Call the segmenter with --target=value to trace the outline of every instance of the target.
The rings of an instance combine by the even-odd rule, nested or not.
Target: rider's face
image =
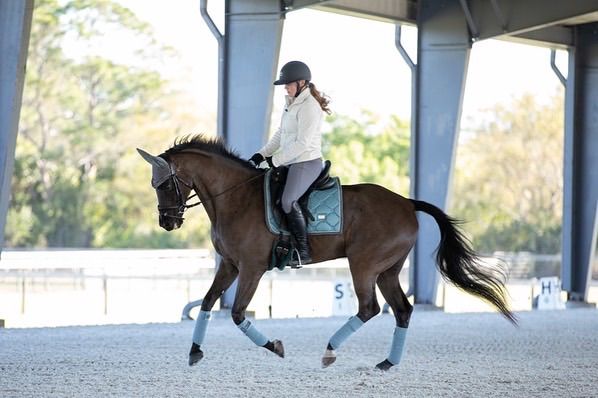
[[[290,97],[294,97],[297,93],[297,83],[299,84],[299,87],[303,87],[305,84],[305,80],[299,80],[298,82],[293,82],[285,84],[285,89],[287,93]]]

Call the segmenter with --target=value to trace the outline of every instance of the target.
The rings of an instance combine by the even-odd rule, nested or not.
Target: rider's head
[[[288,95],[292,97],[298,96],[301,91],[307,87],[311,78],[311,72],[308,66],[304,63],[300,61],[290,61],[281,68],[278,80],[274,81],[273,85],[284,85]]]

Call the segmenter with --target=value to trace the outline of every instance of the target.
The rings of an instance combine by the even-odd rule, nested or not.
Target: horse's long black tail
[[[445,214],[441,209],[429,203],[411,199],[416,211],[422,211],[432,216],[436,221],[440,230],[440,241],[436,255],[437,265],[442,276],[460,288],[486,301],[496,307],[512,324],[517,324],[517,319],[509,309],[505,297],[506,293],[505,286],[507,272],[499,263],[495,266],[482,266],[477,255],[471,247],[468,240],[457,227],[459,222]]]

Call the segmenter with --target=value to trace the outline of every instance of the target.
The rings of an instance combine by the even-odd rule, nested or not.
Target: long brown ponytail
[[[321,109],[329,115],[333,112],[329,109],[328,105],[330,101],[330,98],[323,93],[319,92],[314,84],[310,82],[309,84],[309,88],[312,96],[317,100],[320,105]]]

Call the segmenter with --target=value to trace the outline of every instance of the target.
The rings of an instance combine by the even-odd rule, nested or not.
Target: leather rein
[[[221,192],[210,197],[204,200],[200,200],[195,186],[193,183],[189,183],[177,176],[172,164],[168,162],[170,173],[170,180],[173,182],[177,205],[173,206],[162,206],[158,205],[158,211],[161,216],[184,220],[183,214],[188,209],[202,204],[206,202],[211,201],[218,197],[236,189],[262,176],[266,173],[262,172],[240,183],[230,187]],[[191,190],[195,192],[195,193],[184,200],[182,196],[179,183],[182,184]],[[187,204],[188,201],[195,197],[199,198],[197,202],[192,204]],[[171,215],[166,212],[168,210],[177,210],[177,215]]]

